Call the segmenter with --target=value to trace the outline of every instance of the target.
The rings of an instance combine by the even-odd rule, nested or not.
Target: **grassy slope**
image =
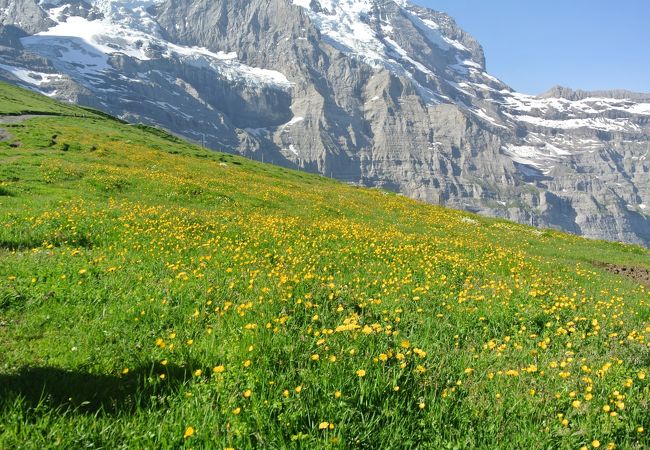
[[[0,115],[22,111],[60,113],[66,117],[42,117],[11,125],[0,125],[13,136],[0,149],[0,448],[68,448],[249,447],[470,448],[579,448],[596,440],[623,448],[647,448],[650,399],[650,297],[647,289],[592,266],[592,260],[649,267],[649,252],[638,247],[597,242],[422,204],[376,190],[358,189],[320,177],[256,163],[234,156],[207,152],[162,133],[125,125],[0,83]]]
[[[5,83],[0,82],[0,113],[4,115],[17,115],[37,113],[38,114],[50,114],[89,117],[99,117],[103,113],[99,113],[74,105],[64,104],[34,92],[18,89]]]

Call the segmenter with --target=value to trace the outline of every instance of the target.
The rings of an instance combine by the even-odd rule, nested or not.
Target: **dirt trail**
[[[26,114],[24,115],[17,115],[13,116],[9,115],[0,115],[0,124],[14,124],[18,123],[34,118],[49,117],[53,117],[53,115],[47,114]]]

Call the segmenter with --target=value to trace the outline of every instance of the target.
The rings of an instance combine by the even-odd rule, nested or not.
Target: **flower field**
[[[650,447],[650,288],[604,269],[602,263],[650,269],[650,252],[637,247],[593,241],[418,203],[391,193],[357,187],[224,154],[208,152],[157,130],[126,125],[86,110],[58,104],[0,84],[0,113],[39,112],[62,115],[32,117],[0,125],[10,136],[0,143],[0,448],[363,448],[427,448],[642,449]],[[15,104],[29,104],[29,111],[17,110]]]

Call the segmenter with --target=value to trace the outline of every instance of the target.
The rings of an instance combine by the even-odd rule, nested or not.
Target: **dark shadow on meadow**
[[[123,375],[100,375],[48,367],[26,367],[11,375],[0,374],[0,412],[9,407],[20,398],[29,408],[46,407],[63,411],[70,410],[78,413],[97,414],[115,414],[132,412],[137,408],[154,408],[165,403],[163,399],[168,395],[175,393],[192,376],[191,365],[183,367],[154,365],[135,370]],[[159,378],[159,374],[165,374],[164,381]]]

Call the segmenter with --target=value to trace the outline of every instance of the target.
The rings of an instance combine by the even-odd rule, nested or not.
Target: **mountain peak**
[[[619,89],[590,91],[584,90],[576,90],[558,85],[552,88],[538,97],[543,98],[561,98],[574,101],[583,100],[589,98],[603,98],[623,100],[627,100],[642,101],[646,102],[650,101],[650,93],[642,93]]]
[[[373,65],[396,69],[395,62],[406,62],[425,73],[432,68],[432,61],[427,61],[426,55],[407,48],[414,35],[418,35],[420,41],[426,41],[430,48],[423,53],[438,53],[437,57],[453,63],[471,60],[483,70],[485,65],[482,49],[476,41],[457,27],[454,21],[447,15],[428,9],[419,7],[405,0],[292,0],[294,5],[304,8],[315,26],[320,30],[327,42],[345,53],[356,56]]]

